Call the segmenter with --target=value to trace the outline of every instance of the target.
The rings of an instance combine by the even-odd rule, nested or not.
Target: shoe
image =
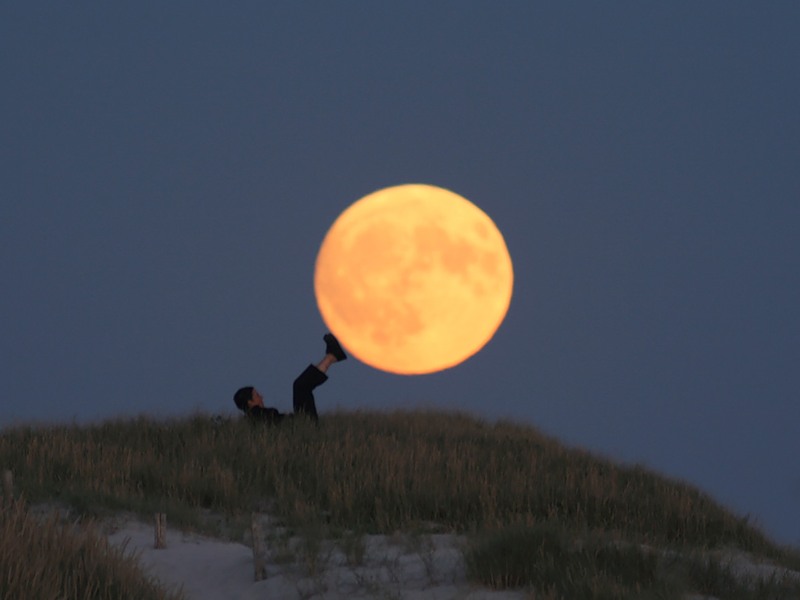
[[[336,338],[332,333],[326,333],[323,338],[326,344],[326,354],[331,354],[339,361],[347,360],[347,356]]]

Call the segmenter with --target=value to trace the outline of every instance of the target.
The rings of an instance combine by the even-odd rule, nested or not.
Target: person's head
[[[252,386],[247,386],[239,389],[234,396],[234,402],[237,407],[244,412],[255,406],[259,406],[263,407],[263,398],[259,392]]]

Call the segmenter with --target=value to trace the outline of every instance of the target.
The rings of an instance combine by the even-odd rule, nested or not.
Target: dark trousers
[[[293,384],[293,407],[295,415],[305,415],[317,422],[318,418],[314,397],[312,392],[317,387],[327,381],[328,376],[313,365],[309,365],[295,380]]]

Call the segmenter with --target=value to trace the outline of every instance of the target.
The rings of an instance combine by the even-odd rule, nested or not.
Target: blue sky
[[[793,2],[465,2],[7,3],[0,9],[0,272],[3,282],[0,381],[0,423],[84,421],[143,413],[172,416],[197,410],[233,414],[232,394],[241,384],[258,386],[270,406],[291,410],[291,382],[307,363],[322,358],[324,326],[313,297],[313,262],[327,228],[350,203],[381,187],[412,182],[443,186],[471,200],[492,217],[504,235],[515,266],[515,290],[507,320],[484,350],[458,367],[422,378],[385,374],[353,360],[336,367],[316,398],[319,410],[439,407],[528,423],[565,442],[694,483],[740,514],[749,514],[779,541],[800,544],[800,439],[797,414],[800,353],[800,76],[800,6]]]

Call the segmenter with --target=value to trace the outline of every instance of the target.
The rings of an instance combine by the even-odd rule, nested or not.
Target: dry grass
[[[46,518],[37,518],[26,509],[24,502],[5,502],[0,511],[0,598],[19,600],[67,599],[104,600],[122,598],[133,600],[178,600],[179,595],[166,593],[142,573],[133,557],[124,555],[123,550],[110,546],[103,535],[97,532],[89,525],[63,523],[55,512]]]
[[[504,423],[492,424],[462,414],[427,412],[366,413],[345,412],[326,415],[318,428],[301,419],[277,428],[258,427],[239,420],[213,419],[203,415],[176,421],[156,421],[146,418],[84,426],[62,426],[9,429],[0,435],[0,466],[13,469],[20,489],[33,501],[58,499],[87,512],[125,508],[149,516],[154,512],[168,512],[171,523],[202,528],[204,510],[223,514],[242,529],[251,510],[267,509],[289,526],[317,522],[335,530],[379,533],[426,528],[469,533],[504,531],[552,522],[572,538],[598,532],[611,539],[659,548],[737,548],[798,567],[800,560],[795,552],[776,546],[764,534],[693,487],[637,467],[625,467],[564,446],[531,428]]]
[[[102,506],[138,509],[146,515],[165,508],[188,519],[193,509],[206,508],[231,514],[245,514],[266,498],[276,513],[290,522],[304,523],[324,516],[329,524],[384,533],[432,521],[449,530],[468,531],[553,520],[582,527],[612,531],[650,543],[715,547],[730,545],[758,553],[774,548],[766,537],[695,488],[636,467],[624,467],[566,447],[530,429],[502,423],[493,425],[459,414],[398,412],[393,414],[345,413],[329,415],[318,429],[302,421],[288,427],[269,429],[237,420],[216,422],[203,416],[181,421],[116,421],[88,427],[68,426],[11,429],[0,437],[0,463],[15,471],[18,483],[31,500],[60,498],[87,510]]]

